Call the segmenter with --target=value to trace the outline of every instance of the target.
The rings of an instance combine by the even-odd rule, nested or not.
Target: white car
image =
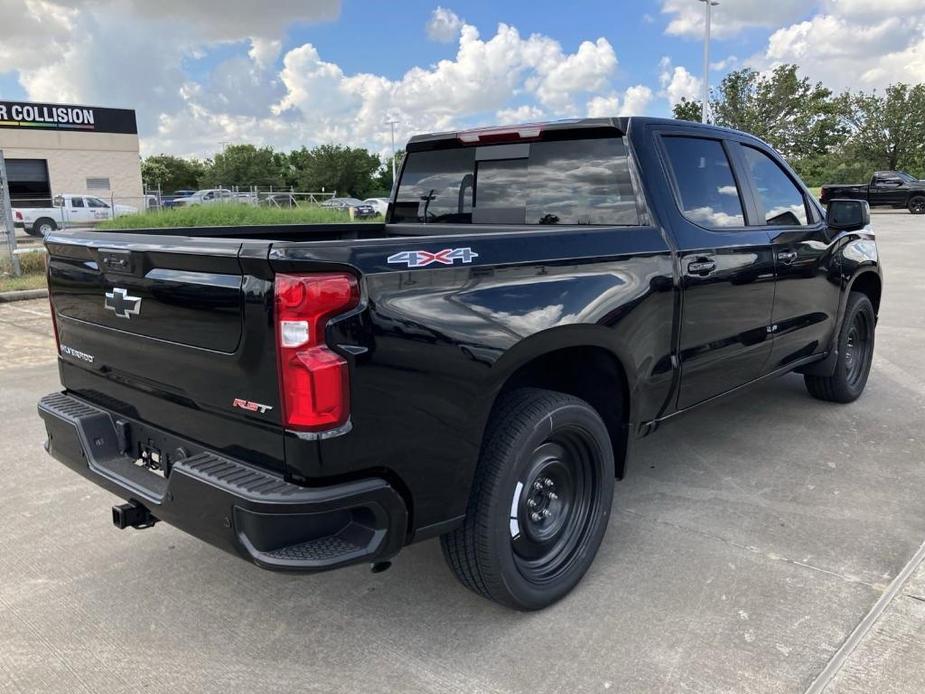
[[[364,204],[371,205],[375,209],[376,213],[384,217],[387,211],[389,201],[388,198],[370,198],[363,200]]]
[[[42,237],[59,228],[70,226],[89,226],[124,215],[138,213],[138,208],[125,205],[112,205],[108,202],[96,196],[80,194],[63,194],[55,197],[53,201],[54,207],[44,208],[29,208],[13,209],[14,225],[23,227],[30,235]]]
[[[247,193],[236,193],[227,189],[204,189],[186,197],[175,198],[170,205],[172,207],[177,207],[221,204],[226,203],[253,203],[253,196]]]

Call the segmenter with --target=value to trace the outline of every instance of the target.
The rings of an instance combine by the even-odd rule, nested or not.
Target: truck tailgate
[[[63,232],[48,237],[50,297],[59,338],[62,380],[68,391],[136,419],[153,421],[177,435],[193,439],[206,438],[230,454],[273,467],[284,467],[274,336],[266,303],[272,300],[272,273],[266,259],[270,242],[97,232]],[[251,427],[245,436],[235,423]]]

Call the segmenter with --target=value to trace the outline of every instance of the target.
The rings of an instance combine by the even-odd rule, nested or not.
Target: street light
[[[395,147],[395,126],[399,122],[395,120],[390,120],[385,123],[390,125],[391,135],[391,146],[392,154],[391,158],[392,162],[392,168],[393,186],[394,186],[396,175],[396,167],[395,156],[396,152]]]
[[[704,50],[704,66],[703,89],[702,114],[702,123],[709,123],[709,87],[710,65],[710,40],[711,30],[712,8],[719,5],[719,2],[715,0],[698,0],[704,3],[706,8],[705,25]]]

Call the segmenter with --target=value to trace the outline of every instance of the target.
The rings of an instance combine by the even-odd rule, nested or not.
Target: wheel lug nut
[[[553,481],[549,478],[544,478],[544,485],[547,487],[553,487],[554,485]]]
[[[548,492],[547,497],[551,500],[557,500],[558,498],[557,494],[554,492]]]
[[[530,518],[535,522],[539,522],[542,518],[541,514],[537,512],[532,512]]]
[[[542,517],[547,518],[551,516],[551,511],[548,509],[544,509],[541,513]]]
[[[543,484],[538,480],[536,481],[535,481],[533,485],[535,490],[539,491],[543,489]]]
[[[527,504],[530,508],[534,508],[537,506],[537,502],[533,499],[532,498],[527,500]]]

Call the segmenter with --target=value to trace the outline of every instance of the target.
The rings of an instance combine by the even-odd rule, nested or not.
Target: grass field
[[[346,212],[315,207],[279,208],[256,207],[248,205],[228,204],[224,205],[185,207],[125,216],[99,224],[98,229],[142,229],[146,228],[230,226],[351,222]]]

